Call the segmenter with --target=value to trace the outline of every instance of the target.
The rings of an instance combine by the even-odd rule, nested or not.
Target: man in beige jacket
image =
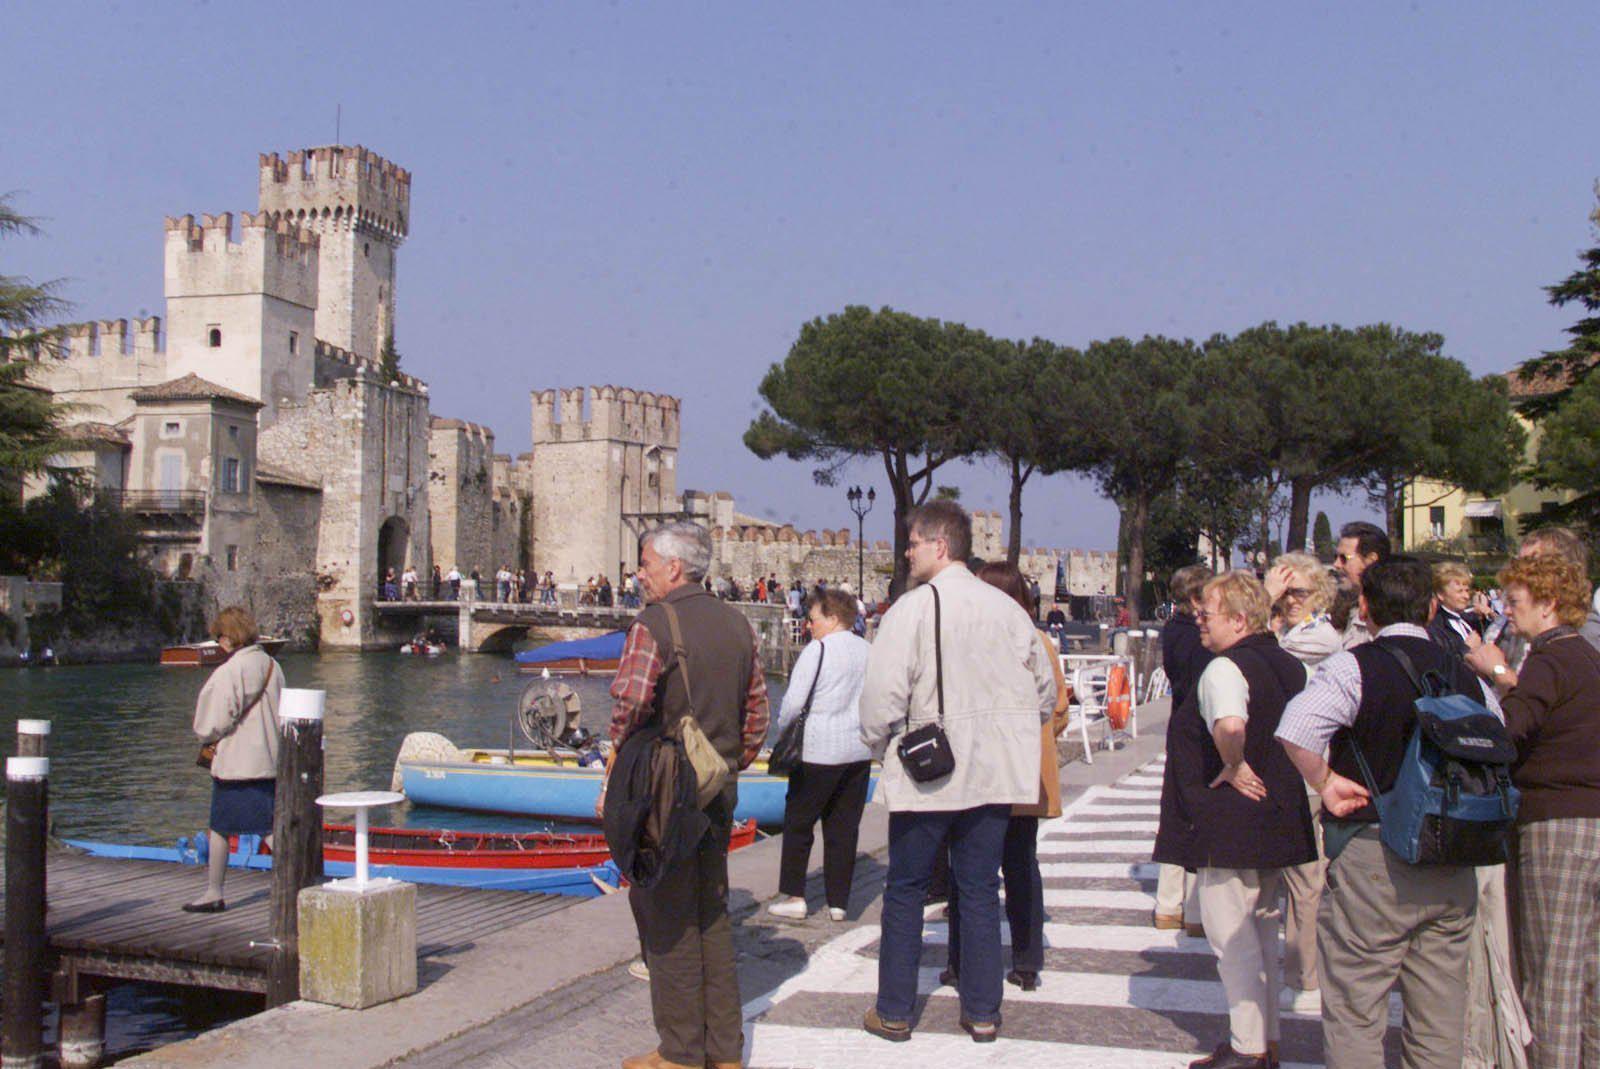
[[[889,868],[884,896],[877,1003],[863,1021],[867,1031],[896,1042],[910,1038],[922,938],[922,905],[936,853],[949,836],[952,874],[961,898],[961,960],[957,963],[963,1027],[980,1043],[998,1036],[1002,980],[998,887],[1003,842],[1012,805],[1037,802],[1041,761],[1041,724],[1049,719],[1056,697],[1054,669],[1029,617],[1008,595],[973,576],[964,563],[971,551],[971,518],[954,502],[937,501],[914,510],[910,518],[909,573],[921,586],[903,595],[883,618],[871,651],[860,706],[863,742],[884,761],[878,792],[891,811]],[[941,721],[954,757],[954,771],[938,780],[917,783],[903,769],[894,738],[933,721]]]

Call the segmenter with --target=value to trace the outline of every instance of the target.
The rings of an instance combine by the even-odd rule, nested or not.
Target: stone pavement
[[[1227,1033],[1226,1003],[1206,941],[1150,927],[1156,869],[1148,861],[1156,827],[1162,759],[1159,755],[1112,783],[1083,788],[1059,819],[1040,823],[1040,859],[1047,891],[1046,964],[1039,990],[1027,994],[1006,986],[1001,1041],[977,1046],[959,1029],[956,993],[936,982],[945,960],[948,926],[940,920],[926,924],[920,990],[925,999],[912,1042],[895,1045],[865,1034],[859,1024],[876,991],[877,914],[885,869],[876,857],[860,860],[848,923],[831,923],[820,910],[804,923],[782,923],[759,911],[748,915],[736,928],[746,1027],[745,1064],[753,1069],[939,1069],[944,1066],[1073,1067],[1178,1067],[1209,1051]],[[398,1063],[408,1067],[523,1067],[597,1069],[654,1046],[646,986],[618,967],[552,993],[491,1024]],[[1320,1022],[1314,1015],[1284,1015],[1282,1053],[1286,1069],[1321,1065]],[[810,896],[814,909],[821,905],[815,875]]]

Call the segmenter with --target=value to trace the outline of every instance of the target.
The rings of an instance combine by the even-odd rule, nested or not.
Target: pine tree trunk
[[[1142,620],[1142,591],[1145,566],[1145,542],[1150,510],[1148,495],[1140,490],[1135,496],[1128,522],[1128,579],[1125,593],[1130,619],[1136,624]]]
[[[1010,527],[1007,552],[1007,563],[1014,568],[1018,565],[1022,543],[1021,531],[1022,527],[1022,498],[1023,486],[1028,476],[1022,472],[1022,464],[1015,458],[1010,459],[1011,474],[1010,497]]]
[[[1283,546],[1284,552],[1295,552],[1303,550],[1306,544],[1309,524],[1309,509],[1312,492],[1316,483],[1310,476],[1301,476],[1290,480],[1291,496],[1288,528]]]

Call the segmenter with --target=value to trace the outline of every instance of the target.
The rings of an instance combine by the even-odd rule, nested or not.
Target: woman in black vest
[[[1232,571],[1212,579],[1205,585],[1199,620],[1203,642],[1215,655],[1169,729],[1169,750],[1155,860],[1197,870],[1198,895],[1206,936],[1218,958],[1218,972],[1229,1002],[1230,1036],[1208,1057],[1191,1063],[1191,1069],[1266,1069],[1274,1062],[1279,1035],[1278,996],[1281,984],[1276,903],[1283,868],[1314,860],[1316,847],[1302,780],[1273,736],[1286,703],[1305,685],[1306,669],[1280,646],[1269,628],[1271,600],[1261,582],[1248,572]]]

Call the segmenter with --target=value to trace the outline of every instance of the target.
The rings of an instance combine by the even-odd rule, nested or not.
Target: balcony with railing
[[[103,489],[97,492],[99,497],[127,512],[145,516],[203,517],[206,509],[206,494],[202,491],[135,490]]]

